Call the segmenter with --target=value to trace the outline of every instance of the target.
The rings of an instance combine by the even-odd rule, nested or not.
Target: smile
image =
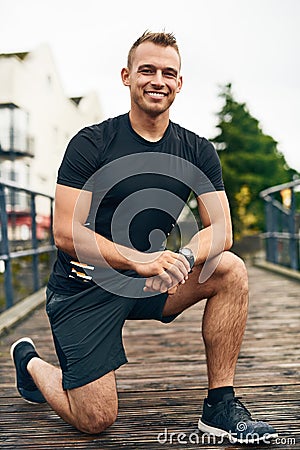
[[[148,91],[147,93],[146,91],[146,94],[154,98],[164,98],[162,97],[166,96],[166,94],[161,92]]]

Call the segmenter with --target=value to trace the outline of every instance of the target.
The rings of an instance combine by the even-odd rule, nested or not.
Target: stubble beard
[[[137,98],[133,98],[133,100],[137,107],[152,118],[155,118],[163,114],[167,111],[168,111],[174,100],[174,99],[170,102],[169,102],[164,106],[157,105],[153,104],[154,105],[150,105],[145,101],[141,101]]]

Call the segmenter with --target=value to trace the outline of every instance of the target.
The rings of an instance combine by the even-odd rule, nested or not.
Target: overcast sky
[[[120,71],[125,64],[129,47],[145,30],[175,32],[182,56],[184,85],[172,108],[171,119],[185,127],[207,138],[215,136],[217,119],[215,114],[220,109],[219,86],[231,82],[236,99],[247,103],[251,114],[259,120],[264,132],[276,139],[290,166],[300,171],[300,145],[299,141],[300,101],[300,0],[180,0],[147,2],[139,0],[115,1],[87,0],[83,1],[69,0],[0,0],[0,53],[31,50],[42,43],[49,43],[67,96],[81,96],[91,90],[97,90],[105,118],[129,111],[129,97],[127,89],[121,84]]]

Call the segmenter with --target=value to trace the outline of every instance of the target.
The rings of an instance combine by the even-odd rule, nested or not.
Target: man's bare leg
[[[168,297],[163,314],[165,316],[175,314],[183,311],[192,305],[203,299],[208,298],[203,317],[202,332],[206,350],[209,389],[225,386],[233,386],[235,368],[246,324],[248,300],[248,281],[246,269],[241,259],[229,252],[224,252],[212,276],[204,283],[199,284],[199,278],[201,267],[194,267],[187,282],[179,286],[176,293]]]
[[[204,298],[208,298],[203,319],[203,335],[206,347],[209,382],[210,388],[233,384],[234,370],[245,326],[247,306],[247,276],[245,268],[240,259],[230,253],[225,252],[216,270],[207,282],[199,284],[199,276],[201,268],[195,267],[189,279],[185,285],[180,286],[175,294],[168,297],[164,310],[164,315],[169,315],[180,312]],[[91,433],[99,433],[115,422],[117,415],[118,403],[114,371],[110,372],[101,378],[84,386],[75,389],[64,391],[62,387],[62,371],[39,358],[33,357],[27,365],[27,369],[39,389],[52,408],[67,422],[84,432]]]
[[[265,438],[269,440],[278,436],[276,430],[266,422],[253,420],[250,413],[234,395],[233,385],[236,364],[246,324],[248,300],[248,286],[247,273],[243,262],[232,253],[224,252],[221,259],[212,276],[204,283],[199,284],[200,267],[195,267],[187,282],[183,285],[179,286],[175,294],[169,296],[164,309],[164,316],[177,313],[196,303],[203,298],[207,298],[203,319],[202,332],[206,350],[209,388],[208,397],[204,399],[202,415],[197,423],[200,431],[218,436],[227,436],[232,442],[247,443],[265,442]]]
[[[39,358],[34,357],[28,362],[27,369],[35,383],[49,404],[58,415],[65,421],[80,430],[86,433],[100,433],[112,424],[116,420],[118,409],[118,401],[114,371],[110,372],[99,379],[81,387],[70,390],[64,391],[62,387],[62,373],[60,369],[51,365]]]

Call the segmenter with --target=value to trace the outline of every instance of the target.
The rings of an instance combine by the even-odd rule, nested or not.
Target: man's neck
[[[131,125],[135,132],[145,139],[151,142],[156,142],[160,140],[163,136],[169,124],[169,115],[167,112],[155,117],[152,117],[145,113],[143,115],[140,111],[138,115],[131,110],[129,114]]]

